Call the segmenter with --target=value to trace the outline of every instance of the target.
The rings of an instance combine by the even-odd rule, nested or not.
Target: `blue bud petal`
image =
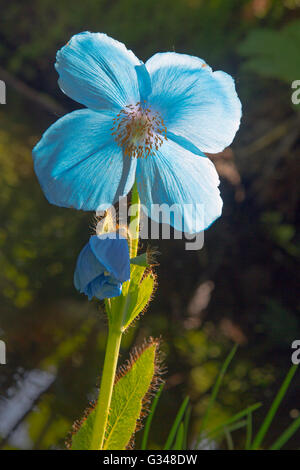
[[[118,233],[113,232],[111,233],[106,233],[99,236],[95,235],[90,238],[90,246],[94,254],[102,265],[105,266],[105,270],[109,272],[117,281],[124,282],[130,279],[130,264],[128,244],[127,240],[119,235]]]
[[[128,244],[126,239],[122,237],[117,233],[111,233],[98,236],[92,236],[79,254],[74,275],[74,284],[76,289],[88,296],[89,301],[94,297],[100,299],[109,298],[119,296],[122,291],[122,283],[130,279],[130,264]]]
[[[120,295],[122,291],[122,283],[114,281],[113,277],[108,278],[103,274],[102,274],[91,282],[86,288],[84,293],[87,295],[90,301],[94,296],[100,300],[107,298],[112,298]]]

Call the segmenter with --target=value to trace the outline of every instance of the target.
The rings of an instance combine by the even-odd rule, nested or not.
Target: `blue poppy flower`
[[[116,233],[108,233],[110,234],[95,235],[91,237],[78,256],[74,277],[74,284],[76,289],[88,296],[90,301],[94,296],[101,300],[105,298],[109,298],[119,296],[122,291],[122,283],[130,279],[130,263],[128,245],[127,240]]]
[[[238,129],[241,116],[241,106],[232,77],[221,71],[214,72],[204,61],[196,57],[172,52],[155,54],[144,64],[121,43],[104,34],[84,32],[76,35],[57,53],[56,69],[59,75],[59,85],[64,93],[86,107],[66,115],[51,126],[33,150],[34,166],[44,193],[50,202],[62,206],[86,210],[104,210],[130,191],[136,179],[141,202],[151,217],[156,218],[151,212],[152,204],[163,205],[162,213],[174,205],[176,215],[171,223],[181,231],[183,219],[185,232],[194,233],[205,229],[221,214],[222,204],[218,187],[219,179],[213,163],[202,152],[215,153],[220,152],[231,143]],[[193,216],[186,208],[193,207]]]

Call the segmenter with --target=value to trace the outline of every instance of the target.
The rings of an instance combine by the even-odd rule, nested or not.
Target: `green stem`
[[[137,212],[130,217],[130,224],[129,228],[130,236],[130,257],[133,258],[137,256],[139,237],[140,213],[140,201],[136,182],[135,182],[132,190],[131,207],[134,205],[137,206]]]
[[[111,400],[117,365],[122,334],[121,328],[110,324],[105,356],[104,366],[103,371],[97,406],[91,446],[91,450],[101,450],[103,446]]]
[[[111,301],[107,299],[106,304],[106,308],[109,320],[109,329],[105,355],[104,365],[101,382],[98,400],[95,413],[96,413],[90,450],[99,450],[103,449],[104,441],[112,395],[119,353],[122,335],[122,328],[124,325],[124,318],[126,318],[127,301],[127,297],[123,289],[123,296],[120,310],[117,315],[111,313]],[[131,205],[137,205],[137,210],[135,214],[130,217],[130,258],[136,257],[138,249],[139,235],[140,209],[140,202],[136,182],[133,187],[132,194]]]

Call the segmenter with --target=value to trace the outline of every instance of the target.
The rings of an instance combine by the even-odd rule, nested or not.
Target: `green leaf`
[[[131,292],[135,290],[140,284],[143,276],[145,272],[145,267],[141,265],[135,264],[131,264],[131,268],[130,281],[128,287],[128,292]]]
[[[249,412],[247,416],[247,426],[246,435],[245,450],[249,450],[251,448],[252,436],[253,425],[253,421],[252,416],[253,418],[252,412]]]
[[[152,421],[158,402],[164,386],[162,383],[153,401],[150,412],[147,418],[144,430],[142,442],[141,446],[141,450],[145,450],[147,447],[147,443],[150,430]]]
[[[122,294],[118,297],[111,299],[109,303],[106,301],[106,308],[109,318],[114,318],[122,312],[123,319],[122,322],[122,331],[126,330],[137,316],[145,309],[151,298],[155,284],[155,277],[152,271],[150,271],[144,276],[146,267],[136,264],[131,264],[131,275],[130,280],[123,284]]]
[[[70,446],[71,450],[89,450],[90,448],[92,435],[94,426],[95,414],[92,404],[91,407],[86,410],[85,415],[88,417],[83,417],[81,421],[75,421],[73,428],[73,434],[71,439],[72,441]]]
[[[128,370],[117,382],[114,387],[111,404],[111,411],[110,411],[103,450],[120,450],[125,449],[137,427],[137,422],[140,418],[145,398],[150,388],[156,373],[156,358],[158,342],[150,342],[138,357],[132,358]]]
[[[182,450],[187,450],[188,448],[188,437],[189,427],[191,412],[191,406],[188,406],[188,407],[185,414],[184,421],[184,435],[183,439]]]
[[[228,439],[226,436],[226,432],[232,433],[233,432],[240,429],[244,428],[247,424],[247,420],[241,420],[235,422],[229,426],[226,426],[226,424],[222,425],[217,433],[215,433],[213,437],[210,437],[210,434],[206,436],[204,434],[203,439],[203,440],[196,444],[196,449],[201,450],[204,444],[206,448],[207,446],[211,442],[216,442],[221,437],[226,438],[228,444]]]
[[[131,259],[130,262],[133,265],[137,265],[145,267],[148,267],[149,265],[147,261],[147,254],[146,252],[144,253],[139,255],[134,258]]]
[[[238,346],[239,345],[235,344],[225,360],[223,364],[217,379],[212,390],[211,396],[200,426],[199,435],[199,439],[201,439],[201,435],[203,430],[205,430],[205,427],[208,420],[209,415],[218,395],[219,390],[221,386],[226,372],[236,352]]]
[[[133,285],[132,289],[130,285],[127,297],[127,307],[126,314],[124,319],[123,330],[127,329],[128,327],[139,314],[144,310],[151,298],[154,288],[154,284],[155,280],[151,271],[142,281],[139,285]]]
[[[253,442],[251,449],[256,451],[260,446],[274,418],[279,406],[283,399],[291,382],[296,371],[298,366],[296,365],[292,365],[281,386],[262,424]]]
[[[300,42],[300,21],[296,20],[286,25],[279,31],[265,28],[257,29],[251,32],[245,40],[239,47],[239,53],[247,58],[245,65],[246,70],[251,70],[262,76],[283,80],[289,84],[294,80],[299,79],[300,73],[300,58],[299,54]]]
[[[170,450],[173,442],[176,435],[177,430],[183,418],[189,401],[189,397],[186,397],[183,402],[178,412],[167,439],[166,444],[165,442],[164,450]]]
[[[121,313],[123,318],[122,323],[122,331],[125,331],[136,317],[143,311],[149,302],[154,289],[155,281],[155,277],[152,271],[150,271],[144,276],[146,268],[141,261],[141,264],[131,264],[131,272],[130,281],[124,282],[122,290],[122,294],[118,297],[111,299],[108,303],[106,300],[106,310],[109,318],[114,318]]]
[[[131,357],[130,362],[122,368],[122,374],[117,380],[114,386],[104,445],[102,450],[121,450],[125,449],[134,433],[139,425],[145,399],[153,381],[155,381],[157,369],[156,358],[158,346],[158,342],[152,339],[151,342],[145,344],[144,348],[140,351],[135,352]],[[72,438],[71,450],[85,450],[90,448],[92,434],[95,416],[95,407],[87,411],[86,416],[81,422],[74,424],[75,432]]]
[[[207,433],[206,437],[209,438],[215,438],[218,433],[226,426],[227,427],[233,424],[252,413],[261,407],[261,403],[257,403],[253,405],[252,405],[241,411],[229,418],[219,425]]]
[[[234,445],[230,430],[227,428],[225,428],[224,431],[225,436],[228,448],[228,450],[234,450]]]
[[[299,428],[300,426],[300,416],[298,416],[282,434],[274,443],[270,448],[270,450],[280,450],[285,443],[292,437]]]
[[[178,430],[176,438],[174,448],[173,446],[173,450],[181,450],[183,449],[184,431],[184,426],[183,422],[181,422]]]

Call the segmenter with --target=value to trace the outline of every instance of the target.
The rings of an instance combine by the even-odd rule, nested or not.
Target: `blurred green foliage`
[[[264,28],[258,29],[251,31],[247,37],[238,48],[240,54],[247,58],[245,65],[245,69],[251,71],[268,78],[274,78],[285,81],[289,84],[300,77],[300,58],[299,54],[300,44],[300,20],[296,20],[285,25],[279,30]]]
[[[265,438],[271,427],[279,407],[284,399],[291,382],[297,370],[298,365],[292,365],[289,370],[269,409],[260,426],[257,433],[253,436],[253,414],[263,405],[260,403],[256,403],[241,410],[233,416],[226,417],[217,403],[217,399],[225,377],[236,352],[238,346],[234,345],[221,367],[211,387],[211,392],[200,427],[195,434],[190,434],[190,417],[191,407],[189,406],[189,397],[185,398],[178,411],[169,433],[166,443],[163,448],[165,450],[179,450],[196,449],[205,450],[227,448],[234,451],[236,432],[239,437],[242,432],[245,434],[245,439],[239,442],[239,447],[246,450],[251,450],[266,449],[265,443]],[[293,436],[298,430],[300,426],[300,413],[298,416],[291,421],[289,425],[275,441],[270,448],[272,450],[280,450]],[[146,422],[141,449],[146,449],[151,425],[163,387],[161,386],[153,404]],[[211,427],[213,413],[217,413],[219,421],[216,426]]]

